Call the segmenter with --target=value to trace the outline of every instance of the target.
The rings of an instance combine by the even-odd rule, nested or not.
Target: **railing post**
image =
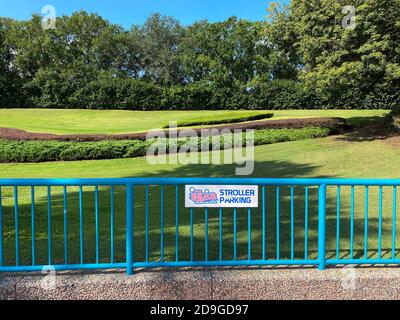
[[[3,211],[2,204],[2,188],[0,185],[0,267],[3,267],[3,218],[2,209]]]
[[[318,212],[318,254],[319,266],[319,270],[325,270],[326,264],[326,185],[319,185],[319,189]]]
[[[133,236],[134,238],[133,231],[133,188],[132,184],[128,184],[126,188],[126,254],[127,274],[132,276],[133,272]]]

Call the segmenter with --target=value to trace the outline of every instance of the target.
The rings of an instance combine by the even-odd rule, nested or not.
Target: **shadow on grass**
[[[398,135],[398,133],[393,130],[391,123],[391,119],[388,117],[371,116],[373,117],[356,117],[348,119],[346,122],[354,127],[354,130],[336,138],[339,140],[351,142],[359,142],[368,141],[383,140],[394,135]]]
[[[204,209],[193,209],[193,252],[191,252],[191,235],[190,210],[185,208],[183,185],[178,188],[178,207],[176,203],[176,186],[166,186],[164,197],[163,228],[161,228],[160,186],[149,186],[148,217],[148,236],[146,242],[146,202],[144,186],[135,186],[135,210],[134,249],[135,261],[158,261],[162,255],[164,261],[189,261],[192,253],[194,261],[230,260],[234,260],[234,220],[233,209],[223,209],[222,218],[222,244],[220,240],[220,217],[218,209],[208,209],[208,241],[206,245],[205,214]],[[299,259],[316,259],[318,248],[318,187],[308,187],[308,212],[306,208],[305,187],[294,186],[293,222],[291,218],[292,209],[291,204],[290,187],[280,186],[279,213],[277,209],[277,186],[266,186],[265,208],[265,246],[263,246],[263,224],[261,194],[259,194],[260,208],[252,209],[250,214],[251,232],[250,257],[248,249],[249,229],[248,209],[237,209],[237,225],[236,259],[249,259],[258,260],[263,258],[264,251],[266,259]],[[52,187],[51,206],[51,246],[52,260],[48,262],[48,202],[46,188],[37,187],[35,202],[35,255],[37,264],[80,263],[80,247],[79,191],[78,187],[69,187],[67,199],[67,249],[65,252],[64,231],[64,199],[61,187]],[[101,186],[99,190],[98,225],[99,262],[125,262],[125,186],[119,186],[114,189],[114,227],[111,229],[111,191],[109,186]],[[96,263],[96,212],[94,187],[85,187],[82,194],[83,214],[83,263]],[[21,266],[32,264],[32,223],[30,196],[30,188],[19,187],[19,253]],[[292,163],[283,161],[256,162],[254,177],[290,177],[311,175],[315,167],[309,165]],[[16,251],[16,238],[14,213],[14,205],[10,199],[3,204],[3,227],[4,257],[7,265],[15,265]],[[167,176],[202,177],[206,176],[223,177],[233,176],[235,166],[191,165],[176,170],[158,172],[157,176]],[[337,207],[335,191],[331,189],[327,197],[327,259],[336,257]],[[347,258],[350,250],[350,206],[348,202],[343,201],[341,207],[340,224],[340,239],[339,258]],[[364,216],[357,214],[354,220],[354,239],[353,258],[362,258],[364,253]],[[378,216],[373,211],[368,220],[369,241],[367,254],[371,257],[377,257]],[[389,218],[389,210],[385,208],[385,214],[382,226],[382,257],[388,258],[391,254],[391,224]],[[343,198],[348,197],[349,190],[342,190]],[[361,207],[362,198],[356,202],[356,207]],[[165,248],[161,252],[161,241]],[[175,220],[178,210],[178,224]],[[153,176],[149,171],[145,176]],[[178,239],[176,238],[177,224],[178,228]],[[178,252],[175,248],[178,240]]]

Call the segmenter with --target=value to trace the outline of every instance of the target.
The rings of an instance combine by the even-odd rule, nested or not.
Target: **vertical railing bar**
[[[35,221],[35,191],[34,186],[31,186],[31,230],[32,236],[31,234],[32,242],[31,248],[32,254],[31,252],[32,262],[32,266],[35,266],[36,264],[36,248],[35,250],[36,240]]]
[[[396,246],[397,226],[397,186],[394,186],[393,189],[393,206],[392,211],[393,209],[392,216],[392,259],[395,259],[396,253]]]
[[[99,264],[99,187],[97,184],[95,187],[95,225],[96,231],[95,229],[96,239],[96,264]]]
[[[127,267],[126,265],[128,275],[133,275],[134,248],[134,192],[133,185],[129,183],[126,187],[126,261]]]
[[[382,186],[379,186],[379,216],[378,235],[378,258],[381,259],[382,255],[382,216],[383,212],[382,207],[383,195],[383,191]]]
[[[19,223],[18,196],[18,187],[16,186],[14,186],[14,205],[15,225],[15,235],[16,239],[15,243],[16,247],[16,266],[19,266],[20,262],[19,253]]]
[[[277,260],[280,260],[280,186],[277,186],[276,189],[276,256]]]
[[[83,224],[84,226],[83,215],[83,186],[79,186],[79,209],[80,229],[80,263],[83,264],[84,262],[84,229]]]
[[[160,229],[161,229],[160,234],[160,261],[162,262],[164,259],[164,186],[162,185],[160,185]]]
[[[319,266],[319,270],[324,270],[326,263],[326,185],[320,185],[318,195],[318,254]]]
[[[248,259],[250,262],[251,258],[251,208],[248,208]]]
[[[222,261],[223,255],[223,230],[222,226],[223,222],[222,209],[221,207],[219,210],[219,261]]]
[[[350,259],[353,259],[354,255],[354,192],[355,194],[354,186],[351,186],[351,206],[350,229]]]
[[[51,186],[48,186],[48,202],[47,200],[48,208],[48,265],[51,265],[52,263],[52,219],[51,196]]]
[[[265,260],[266,260],[266,211],[265,204],[266,206],[265,199],[265,186],[262,186],[262,259]]]
[[[291,234],[291,242],[290,246],[291,250],[291,260],[294,260],[294,220],[294,188],[292,185],[290,188],[290,201],[291,205],[290,210],[290,216]]]
[[[52,186],[47,186],[48,231],[48,263],[52,264],[53,260],[52,223]],[[14,186],[14,208],[16,245],[16,266],[20,265],[20,243],[18,186]],[[350,222],[350,259],[354,259],[355,197],[355,186],[351,185]],[[64,225],[64,256],[65,264],[68,264],[68,208],[67,204],[68,186],[63,186],[64,206],[63,219]],[[397,214],[397,186],[393,186],[392,237],[392,259],[396,258]],[[31,185],[31,216],[32,238],[32,266],[36,265],[35,198],[35,187]],[[383,198],[383,185],[379,189],[378,258],[382,259]],[[277,260],[280,260],[280,186],[276,186],[276,250]],[[364,237],[364,258],[368,259],[368,238],[369,188],[365,185]],[[325,219],[318,225],[321,229],[324,224],[324,234],[320,234],[321,230],[319,229],[320,240],[319,245],[324,241],[326,246],[326,185],[321,185],[319,193],[320,201],[320,210],[325,212]],[[294,187],[290,186],[291,208],[290,218],[291,228],[291,259],[294,260],[295,250]],[[96,225],[96,263],[99,263],[100,250],[99,245],[100,236],[99,229],[99,186],[95,185]],[[340,206],[341,199],[340,186],[337,187],[336,255],[339,259],[340,251]],[[305,260],[308,256],[309,187],[305,186]],[[82,265],[84,260],[83,253],[83,186],[80,186],[79,195],[80,221],[80,256]],[[266,259],[266,249],[265,238],[266,228],[265,185],[262,189],[262,229],[263,240],[262,249],[263,259]],[[176,186],[176,261],[179,262],[179,186]],[[164,257],[164,186],[161,186],[161,243],[162,261]],[[114,232],[114,187],[112,187],[111,216],[111,260],[114,261]],[[0,186],[0,267],[3,263],[3,211]],[[205,261],[209,260],[209,232],[208,209],[205,209]],[[146,189],[146,263],[149,259],[148,224],[149,187],[147,184]],[[248,259],[251,260],[251,209],[248,207]],[[237,260],[237,208],[234,212],[234,259]],[[193,211],[191,208],[190,212],[191,234],[191,261],[194,257],[193,224]],[[222,209],[219,210],[220,228],[219,258],[222,262]],[[321,256],[321,248],[318,255]],[[133,185],[130,186],[133,192]],[[325,209],[321,208],[322,203]]]
[[[110,191],[110,238],[110,257],[111,263],[114,263],[115,259],[114,248],[114,232],[115,228],[114,227],[115,219],[114,214],[115,216],[115,210],[114,206],[115,198],[115,186],[111,184]]]
[[[309,206],[308,202],[309,198],[309,188],[307,185],[305,188],[305,229],[304,240],[305,238],[304,249],[304,259],[307,260],[308,258],[308,226],[309,210],[308,206]]]
[[[194,243],[193,226],[193,208],[190,208],[190,260],[193,261],[194,259]]]
[[[2,267],[4,263],[3,250],[3,211],[2,192],[2,188],[0,185],[0,267]]]
[[[205,211],[205,261],[208,261],[208,244],[209,246],[208,239],[208,208],[206,208]]]
[[[179,260],[179,187],[177,184],[176,189],[176,220],[176,233],[175,231],[176,237],[175,241],[176,253],[176,262],[180,261]]]
[[[365,196],[364,215],[364,259],[367,259],[368,257],[368,225],[369,205],[369,187],[367,186],[365,186]]]
[[[339,185],[337,187],[337,192],[336,215],[336,259],[339,259],[340,257],[340,217],[341,197],[341,189]]]
[[[234,208],[234,240],[233,238],[234,244],[234,260],[237,260],[237,210],[238,209]]]
[[[63,212],[64,236],[64,263],[67,264],[68,264],[68,241],[67,237],[68,233],[67,222],[67,186],[64,186],[63,189]]]
[[[145,200],[145,228],[146,254],[145,261],[148,262],[149,262],[149,185],[146,185],[145,194],[146,199]]]

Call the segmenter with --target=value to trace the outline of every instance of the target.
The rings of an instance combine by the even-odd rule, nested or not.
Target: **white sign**
[[[249,186],[243,185],[185,185],[185,205],[187,208],[206,207],[211,207],[218,208],[222,207],[241,208],[254,208],[258,207],[258,186],[250,185]]]

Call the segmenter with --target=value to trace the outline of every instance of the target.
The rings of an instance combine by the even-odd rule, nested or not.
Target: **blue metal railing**
[[[123,178],[113,179],[0,179],[0,271],[6,272],[23,271],[40,271],[45,265],[51,265],[57,270],[126,268],[128,274],[133,274],[134,268],[220,266],[283,265],[313,265],[324,271],[326,265],[353,264],[400,264],[400,260],[396,256],[397,218],[397,190],[400,180],[378,179],[287,179],[239,178]],[[259,207],[242,210],[238,208],[184,208],[184,185],[259,185]],[[356,191],[364,193],[364,199],[357,202]],[[371,192],[376,189],[377,198],[371,200]],[[383,192],[392,189],[390,198]]]

